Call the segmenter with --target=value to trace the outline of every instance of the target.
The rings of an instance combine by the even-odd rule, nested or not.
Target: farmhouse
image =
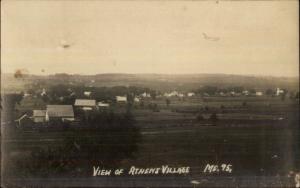
[[[173,96],[178,96],[180,94],[176,91],[172,91],[169,95],[172,97]]]
[[[122,104],[127,103],[127,97],[125,96],[116,96],[116,99],[117,103]]]
[[[87,97],[90,97],[91,96],[91,92],[89,91],[84,91],[84,95]]]
[[[169,93],[165,93],[164,96],[167,97],[172,97],[179,96],[183,96],[183,93],[182,95],[176,91],[173,91]]]
[[[189,97],[191,97],[195,96],[195,93],[194,92],[191,92],[187,93],[188,98]]]
[[[263,94],[263,92],[259,91],[257,91],[255,95],[258,96],[262,96]]]
[[[96,108],[96,100],[88,99],[76,99],[75,102],[74,106],[77,108],[81,108],[83,110],[92,110]]]
[[[73,106],[71,105],[47,105],[46,116],[46,121],[56,120],[60,120],[65,121],[65,120],[70,121],[74,121],[74,115]]]
[[[141,97],[148,98],[152,96],[148,93],[145,92],[141,94]]]
[[[36,123],[42,123],[46,121],[46,110],[33,110],[33,121]]]
[[[284,93],[284,90],[283,90],[279,88],[277,88],[276,91],[276,96],[278,96]]]
[[[140,99],[137,97],[135,97],[134,100],[134,102],[138,103],[139,101],[140,103]]]

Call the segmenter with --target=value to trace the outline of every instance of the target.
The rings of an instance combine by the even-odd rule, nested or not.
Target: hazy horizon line
[[[80,73],[69,73],[61,72],[58,72],[54,73],[48,73],[50,74],[44,73],[24,73],[24,75],[41,76],[53,76],[59,74],[64,74],[72,76],[76,75],[85,76],[105,75],[122,75],[120,74],[127,75],[176,75],[180,76],[187,75],[221,75],[236,76],[240,76],[259,77],[266,77],[285,78],[299,78],[299,74],[296,76],[271,75],[265,74],[244,74],[224,73],[181,73],[136,73],[120,72],[116,72],[96,73],[92,74]],[[13,72],[1,72],[1,74],[16,74]]]

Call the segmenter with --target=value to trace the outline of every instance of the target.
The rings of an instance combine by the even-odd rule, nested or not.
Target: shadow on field
[[[113,169],[119,167],[122,163],[122,161],[130,158],[134,158],[134,154],[138,149],[137,145],[140,139],[140,131],[135,125],[135,121],[133,117],[130,113],[121,114],[105,113],[98,113],[83,124],[75,128],[69,124],[60,122],[64,128],[64,131],[49,128],[37,131],[27,134],[24,132],[21,140],[26,141],[22,148],[26,147],[31,148],[25,150],[29,153],[23,157],[11,158],[6,159],[9,163],[10,171],[14,176],[23,177],[55,177],[61,175],[65,177],[82,176],[91,176],[93,172],[93,166],[99,166],[103,168],[108,168]],[[33,138],[38,135],[38,138]]]

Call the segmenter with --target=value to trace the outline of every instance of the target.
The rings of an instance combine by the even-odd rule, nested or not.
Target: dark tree
[[[256,90],[252,88],[253,89],[249,89],[249,94],[254,95],[256,92]]]
[[[196,117],[196,119],[198,122],[204,120],[204,118],[202,114],[198,114]]]
[[[219,119],[218,118],[216,113],[212,113],[210,117],[210,121],[211,119],[214,123],[215,122]]]
[[[170,99],[166,99],[166,104],[168,107],[171,103]]]
[[[206,93],[210,95],[212,95],[216,94],[216,93],[218,90],[218,88],[214,86],[205,86],[203,87],[199,89],[198,89],[197,93],[203,94]]]
[[[275,94],[274,90],[271,89],[267,89],[265,92],[267,96],[271,96]]]
[[[151,90],[150,95],[153,100],[156,99],[157,93],[156,95],[156,91],[152,91]]]

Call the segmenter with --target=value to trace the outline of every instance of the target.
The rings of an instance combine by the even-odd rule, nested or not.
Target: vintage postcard
[[[300,187],[300,137],[299,114],[299,0],[140,0],[1,0],[1,187],[7,188],[22,187],[221,187]]]

